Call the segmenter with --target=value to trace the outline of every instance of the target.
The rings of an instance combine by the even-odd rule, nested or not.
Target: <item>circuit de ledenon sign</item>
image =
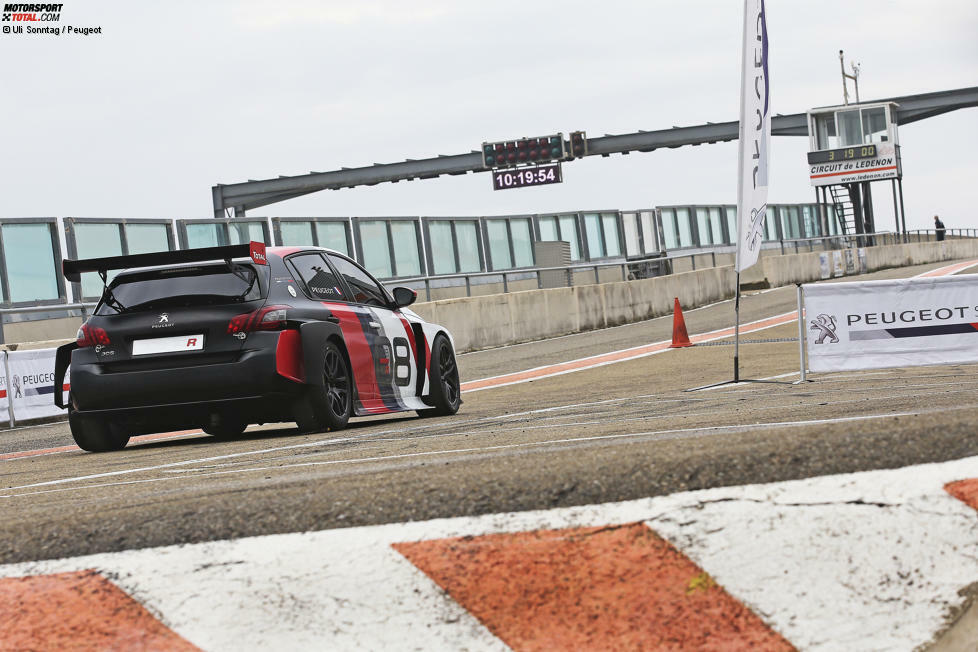
[[[871,158],[858,158],[847,160],[809,164],[810,179],[813,186],[821,186],[866,181],[874,181],[901,177],[901,170],[900,161],[894,146],[888,142],[875,145],[878,156]]]

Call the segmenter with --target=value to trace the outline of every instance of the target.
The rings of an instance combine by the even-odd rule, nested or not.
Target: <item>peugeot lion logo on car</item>
[[[167,313],[162,313],[159,318],[159,323],[164,323],[169,321]]]

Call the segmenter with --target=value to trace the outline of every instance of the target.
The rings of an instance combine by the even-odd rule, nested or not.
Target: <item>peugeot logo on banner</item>
[[[823,313],[818,315],[815,319],[811,320],[810,330],[815,330],[820,331],[815,342],[817,344],[821,344],[825,342],[826,338],[831,338],[829,343],[838,343],[839,339],[836,334],[837,325],[835,317]]]

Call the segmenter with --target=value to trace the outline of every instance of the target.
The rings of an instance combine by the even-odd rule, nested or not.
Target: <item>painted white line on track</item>
[[[901,412],[823,419],[724,425],[615,434],[547,440],[471,448],[464,448],[349,459],[312,462],[298,462],[277,466],[264,466],[230,471],[206,472],[198,475],[206,476],[268,471],[286,467],[291,468],[381,462],[436,456],[467,455],[474,453],[488,454],[507,450],[539,448],[548,446],[555,447],[570,444],[576,445],[613,440],[643,438],[662,440],[716,436],[727,433],[856,422],[897,417],[906,417],[966,408],[948,408],[940,410]],[[251,454],[256,455],[269,451],[286,450],[314,445],[308,444],[235,454],[166,464],[55,480],[6,488],[7,492],[79,482],[88,480],[164,469],[192,464],[196,462],[217,460]],[[0,498],[10,498],[26,495],[5,493]],[[101,485],[83,485],[76,488],[95,488]]]

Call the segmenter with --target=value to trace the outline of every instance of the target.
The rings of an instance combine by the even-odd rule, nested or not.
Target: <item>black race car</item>
[[[404,286],[390,292],[354,261],[334,251],[309,247],[269,247],[256,243],[83,260],[64,260],[63,273],[68,280],[79,281],[81,272],[98,272],[106,286],[93,315],[79,329],[76,342],[58,348],[56,360],[56,386],[61,386],[70,363],[69,422],[76,444],[91,452],[124,448],[132,435],[197,428],[214,435],[234,436],[253,423],[296,422],[302,431],[338,430],[346,426],[349,417],[414,410],[423,415],[453,415],[460,406],[460,385],[451,335],[443,327],[428,323],[408,308],[417,294]],[[125,269],[106,284],[107,270]],[[62,393],[55,392],[55,403],[64,409]]]

